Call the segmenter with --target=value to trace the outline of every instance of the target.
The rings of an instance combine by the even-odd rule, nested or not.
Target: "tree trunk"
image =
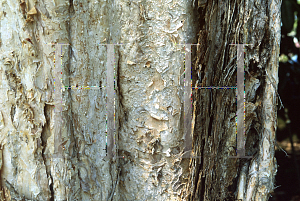
[[[115,173],[116,163],[102,158],[105,152],[106,111],[106,88],[90,89],[82,89],[81,86],[106,86],[106,48],[97,44],[109,36],[109,14],[110,4],[105,1],[94,2],[66,1],[26,1],[22,2],[1,0],[1,21],[1,55],[2,59],[1,68],[1,102],[2,124],[1,135],[3,160],[1,172],[2,185],[6,194],[5,199],[24,197],[29,200],[105,200],[112,196],[117,174]],[[56,98],[54,88],[59,81],[58,76],[62,70],[62,86],[79,86],[79,88],[63,88],[61,93],[63,101],[59,104],[60,100]],[[62,50],[56,49],[54,43],[71,44],[61,46]],[[59,54],[61,50],[61,71]],[[56,61],[54,67],[54,56]]]
[[[1,79],[0,136],[1,200],[113,200],[231,200],[237,198],[245,200],[267,200],[273,189],[276,166],[274,151],[276,124],[276,99],[280,27],[280,2],[268,0],[262,2],[253,0],[238,1],[164,1],[160,0],[146,1],[83,1],[37,1],[27,0],[18,2],[10,0],[0,0],[0,65]],[[184,67],[185,49],[183,44],[197,42],[201,44],[193,48],[192,86],[236,86],[236,47],[228,44],[247,43],[255,46],[245,48],[246,134],[246,154],[254,159],[234,159],[236,143],[235,120],[235,89],[193,89],[193,153],[201,159],[182,158],[184,151]],[[112,140],[106,127],[107,91],[110,85],[107,81],[107,53],[112,50],[107,44],[123,44],[114,46],[115,82],[115,135],[114,158],[108,157]],[[108,155],[104,158],[107,132]],[[100,86],[94,88],[84,86]]]
[[[245,135],[246,140],[245,151],[245,156],[255,156],[251,159],[229,158],[229,156],[235,156],[236,138],[235,114],[236,108],[235,89],[199,89],[193,91],[193,99],[195,123],[193,136],[194,144],[193,150],[200,159],[192,159],[190,165],[190,174],[187,188],[188,200],[231,200],[236,199],[249,200],[267,200],[274,188],[274,180],[277,169],[276,160],[274,156],[275,136],[277,125],[277,98],[276,94],[278,81],[278,63],[280,39],[280,9],[281,1],[258,1],[254,0],[236,1],[215,1],[211,0],[199,7],[201,27],[200,27],[197,54],[197,58],[193,71],[193,86],[236,86],[236,46],[228,46],[232,44],[253,44],[253,46],[245,46]]]
[[[183,151],[183,100],[183,75],[185,53],[183,43],[196,43],[196,33],[197,25],[193,15],[194,11],[191,3],[187,1],[166,1],[156,0],[143,3],[120,1],[114,7],[118,19],[121,19],[118,25],[119,37],[115,39],[124,45],[119,47],[118,72],[118,82],[120,103],[119,120],[120,124],[118,136],[118,154],[125,157],[119,160],[120,168],[120,179],[118,187],[118,200],[179,200],[183,186],[181,177],[188,172],[188,158],[183,161],[180,157]]]

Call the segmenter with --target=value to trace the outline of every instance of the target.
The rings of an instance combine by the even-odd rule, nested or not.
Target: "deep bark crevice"
[[[50,201],[54,201],[54,197],[53,182],[53,178],[51,174],[51,171],[50,166],[47,165],[47,161],[50,160],[50,155],[45,153],[46,148],[47,144],[47,141],[49,137],[50,127],[49,122],[50,124],[50,118],[52,107],[51,105],[47,105],[47,103],[44,107],[44,114],[46,121],[42,129],[41,136],[41,144],[43,148],[42,149],[42,156],[46,171],[47,176],[48,180],[50,177],[51,183],[49,187],[51,195],[50,200]]]

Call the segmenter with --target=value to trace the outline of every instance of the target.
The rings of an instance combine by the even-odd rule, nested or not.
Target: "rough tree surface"
[[[255,0],[235,1],[216,1],[212,0],[200,6],[200,27],[197,54],[197,60],[194,66],[193,75],[198,78],[193,80],[193,85],[202,86],[236,86],[236,47],[228,44],[254,44],[245,48],[245,112],[246,156],[254,156],[253,160],[228,158],[228,156],[235,156],[236,138],[235,116],[236,108],[235,89],[199,89],[193,91],[195,125],[194,130],[194,152],[202,159],[192,159],[190,166],[190,173],[187,191],[189,200],[227,200],[240,199],[248,201],[253,200],[267,200],[274,188],[274,181],[277,169],[276,160],[274,156],[275,150],[275,134],[277,126],[277,98],[276,94],[278,81],[278,63],[280,39],[280,9],[281,1],[268,0],[260,1]]]
[[[280,0],[238,0],[234,1],[200,0],[196,1],[176,0],[98,0],[83,1],[75,0],[0,0],[0,171],[1,186],[0,200],[191,200],[232,200],[236,198],[246,200],[267,200],[274,187],[274,178],[277,170],[274,149],[276,125],[279,41],[280,37]],[[184,46],[179,44],[199,42],[193,49],[193,86],[236,86],[236,47],[228,44],[235,43],[254,44],[245,48],[246,130],[246,155],[254,155],[253,160],[227,158],[235,155],[236,142],[235,123],[236,104],[235,99],[235,89],[193,89],[193,152],[202,159],[182,159],[184,131]],[[106,76],[107,46],[98,44],[124,43],[115,47],[115,105],[116,111],[115,152],[124,158],[105,158],[106,106]],[[53,49],[56,43],[63,43],[61,61],[62,86],[79,86],[62,90],[62,118],[57,118],[58,103],[54,96],[55,64],[57,50]],[[61,137],[61,156],[55,155],[55,141],[59,129]],[[103,86],[97,89],[86,89],[81,86]]]

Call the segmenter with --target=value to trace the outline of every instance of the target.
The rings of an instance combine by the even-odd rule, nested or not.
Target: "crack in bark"
[[[45,154],[45,150],[47,145],[47,136],[46,129],[50,131],[49,124],[50,117],[48,113],[50,111],[50,107],[49,105],[45,105],[44,108],[44,114],[46,121],[45,125],[43,127],[41,134],[42,148],[42,156],[46,171],[47,176],[48,180],[50,177],[51,181],[51,184],[49,186],[50,192],[51,194],[50,201],[54,201],[54,197],[53,182],[53,178],[51,174],[51,171],[47,165],[47,159],[49,159],[49,157]]]
[[[116,157],[119,155],[118,151],[118,147],[117,143],[115,145],[116,152],[115,150],[115,158],[116,164],[118,167],[116,178],[117,176],[117,178],[114,185],[109,197],[108,197],[107,201],[109,200],[113,200],[115,190],[119,183],[120,176],[121,170],[120,164],[119,163],[119,159]],[[121,97],[120,89],[120,78],[119,74],[120,70],[120,51],[118,51],[118,62],[116,66],[117,66],[116,71],[116,89],[117,89],[115,93],[116,93],[117,97]],[[117,108],[120,112],[123,108],[123,106],[121,101],[115,101],[118,103],[118,108],[117,106],[115,110],[117,110]],[[119,120],[119,125],[122,125],[121,120],[117,114],[116,114],[116,118],[118,122]],[[118,135],[119,133],[117,128],[116,131],[117,133],[114,135]],[[110,168],[110,172],[112,172],[111,169],[111,165]],[[116,142],[119,140],[117,139],[116,139]],[[113,161],[111,160],[110,160],[111,162]],[[118,113],[117,111],[115,112]],[[112,175],[111,176],[112,178]],[[113,181],[113,178],[112,179]]]

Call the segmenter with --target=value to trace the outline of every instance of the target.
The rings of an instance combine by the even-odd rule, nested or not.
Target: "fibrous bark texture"
[[[211,0],[199,5],[200,18],[200,27],[196,62],[193,71],[193,85],[202,86],[236,86],[236,58],[236,46],[229,44],[253,44],[245,47],[245,141],[246,156],[255,156],[251,159],[244,159],[228,158],[236,155],[236,128],[235,124],[236,104],[235,89],[201,89],[193,90],[193,101],[195,121],[194,134],[194,151],[201,159],[191,159],[189,181],[187,186],[188,200],[232,200],[236,199],[249,200],[267,200],[274,188],[274,180],[277,169],[276,160],[274,156],[275,134],[277,126],[277,98],[276,94],[278,81],[278,62],[280,39],[280,9],[281,1],[267,0],[262,1],[252,0],[220,1]]]
[[[124,159],[119,160],[121,169],[118,190],[119,200],[179,200],[185,181],[183,175],[187,173],[188,159],[182,160],[181,157],[183,150],[183,94],[184,62],[185,54],[184,43],[196,43],[197,21],[193,18],[195,13],[192,2],[183,0],[163,1],[159,0],[141,1],[122,1],[116,1],[113,10],[120,22],[114,27],[118,27],[118,41],[123,44],[118,50],[119,57],[118,64],[118,79],[120,106],[120,125],[118,137],[118,147],[120,156],[124,155]]]
[[[247,200],[266,200],[273,189],[276,170],[276,161],[274,157],[274,145],[276,125],[276,98],[280,27],[280,2],[268,0],[205,1],[167,0],[87,0],[83,1],[75,0],[0,0],[0,173],[1,185],[0,200],[186,200],[232,200],[236,198]],[[245,43],[254,45],[245,47],[246,133],[246,155],[254,155],[252,160],[227,158],[235,155],[236,140],[235,123],[235,89],[193,89],[193,153],[201,159],[182,158],[184,149],[184,78],[184,63],[186,43],[200,43],[192,49],[193,66],[192,73],[192,86],[236,86],[236,48],[229,43]],[[106,153],[107,56],[108,48],[105,44],[114,44],[115,84],[115,135],[114,158],[104,157]],[[61,99],[57,99],[57,83],[60,70],[62,81]],[[58,43],[62,44],[61,49],[54,49]]]
[[[2,0],[1,5],[1,118],[1,148],[3,155],[1,170],[2,195],[4,199],[51,200],[107,200],[178,199],[178,194],[173,194],[181,189],[181,182],[178,178],[183,172],[178,155],[182,152],[182,129],[181,122],[183,114],[181,96],[183,92],[184,43],[195,43],[197,23],[193,18],[194,14],[192,3],[184,1],[50,1],[33,1],[29,0],[17,2]],[[122,47],[115,46],[116,83],[115,87],[116,121],[116,153],[125,157],[120,159],[102,158],[105,153],[106,109],[106,47],[107,43],[123,43]],[[55,99],[55,76],[61,59],[62,108],[56,107],[59,100]],[[56,154],[56,139],[61,136],[60,154]],[[82,86],[98,86],[102,89],[86,90]],[[62,49],[54,49],[57,43],[62,44]],[[61,118],[57,118],[56,113],[62,109]],[[59,55],[57,51],[61,51],[61,58],[54,58]]]
[[[3,196],[8,200],[22,198],[29,200],[105,200],[112,196],[116,179],[115,162],[101,158],[105,153],[106,109],[106,88],[88,90],[80,87],[85,86],[106,86],[106,48],[98,44],[109,36],[109,13],[110,4],[105,1],[11,1],[1,0],[0,5],[1,50],[0,48],[1,61],[0,65],[1,81],[1,145],[3,157],[1,172],[1,182],[4,189]],[[62,119],[55,118],[54,112],[56,101],[53,96],[55,78],[54,69],[60,67],[57,61],[54,67],[54,55],[61,50],[61,69],[63,86],[79,86],[78,89],[62,88]],[[62,155],[55,155],[55,138],[57,137],[56,128],[60,129]],[[62,43],[62,50],[56,49],[54,43]]]

